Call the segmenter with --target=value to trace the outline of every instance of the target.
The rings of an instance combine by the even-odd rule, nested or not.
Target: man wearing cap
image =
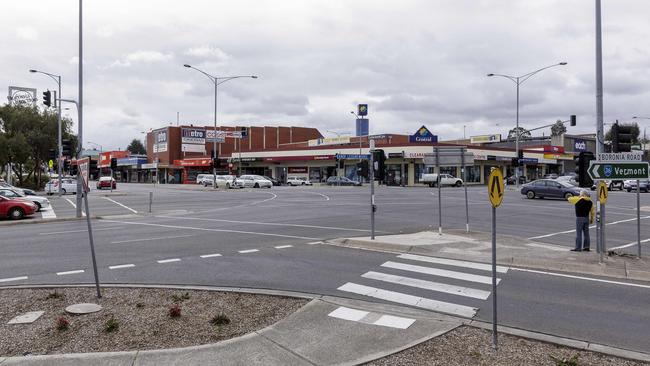
[[[574,249],[570,249],[577,252],[584,251],[590,251],[590,246],[589,225],[594,222],[595,212],[595,208],[593,203],[590,198],[588,190],[581,190],[579,197],[570,197],[567,201],[575,205],[576,223],[576,240]],[[584,242],[582,241],[584,236]]]

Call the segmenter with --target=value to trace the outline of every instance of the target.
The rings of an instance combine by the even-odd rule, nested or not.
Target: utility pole
[[[596,150],[597,154],[604,152],[603,114],[603,82],[602,59],[602,40],[601,17],[601,0],[595,0],[596,34],[596,99],[597,117],[596,121],[597,125],[597,139]]]

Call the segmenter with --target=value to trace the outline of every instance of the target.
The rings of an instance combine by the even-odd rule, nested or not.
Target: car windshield
[[[5,189],[0,191],[0,195],[10,198],[20,197],[24,197],[25,196],[16,191],[8,189]]]
[[[559,184],[564,187],[567,188],[575,187],[576,186],[567,181],[556,181],[557,184]]]

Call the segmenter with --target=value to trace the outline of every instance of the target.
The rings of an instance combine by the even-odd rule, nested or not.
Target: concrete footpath
[[[452,330],[464,323],[462,319],[415,309],[337,298],[323,297],[313,300],[294,314],[269,327],[240,337],[209,345],[174,349],[124,352],[74,354],[0,358],[0,366],[16,365],[197,365],[356,365],[395,353]]]
[[[529,268],[547,271],[556,271],[626,279],[641,281],[650,281],[650,259],[642,257],[641,259],[631,256],[605,255],[601,264],[599,255],[594,249],[590,252],[570,252],[570,248],[546,243],[539,243],[525,239],[502,235],[497,235],[497,263],[503,265]],[[491,263],[491,233],[473,232],[467,233],[463,230],[448,230],[440,236],[437,232],[427,231],[410,234],[376,236],[374,241],[367,237],[342,238],[325,242],[332,245],[392,252],[418,254],[446,258]]]

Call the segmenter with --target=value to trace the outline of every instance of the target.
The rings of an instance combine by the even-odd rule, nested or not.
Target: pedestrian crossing
[[[338,288],[339,291],[391,302],[468,318],[473,318],[484,301],[490,297],[492,280],[491,273],[493,267],[489,264],[408,254],[399,254],[395,259],[384,262],[375,270],[369,271],[361,275],[359,281],[346,283]],[[498,275],[506,274],[510,268],[503,266],[497,266],[496,271]],[[501,282],[501,278],[497,277],[497,285]]]

